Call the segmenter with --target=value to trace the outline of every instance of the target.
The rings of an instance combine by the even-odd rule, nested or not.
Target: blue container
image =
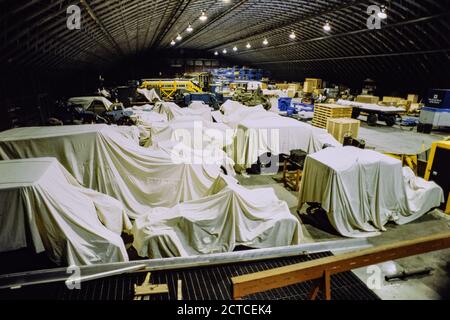
[[[291,105],[292,101],[292,98],[279,98],[278,102],[278,106],[279,110],[284,112],[288,110],[288,109]]]
[[[296,108],[292,106],[290,106],[287,108],[287,112],[289,116],[290,116],[294,114],[298,114],[298,112]]]

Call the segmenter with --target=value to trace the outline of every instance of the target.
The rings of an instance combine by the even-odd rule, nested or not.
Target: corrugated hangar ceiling
[[[16,65],[60,69],[110,65],[119,59],[154,50],[176,48],[203,50],[238,63],[258,66],[289,78],[300,73],[307,74],[312,71],[324,76],[331,75],[350,78],[355,75],[375,75],[380,72],[394,74],[397,69],[404,75],[431,74],[437,70],[449,70],[450,35],[450,0],[349,1],[327,0],[170,0],[91,0],[71,1],[43,0],[25,0],[5,1],[1,2],[1,29],[0,33],[1,49],[0,62]],[[367,27],[368,5],[386,6],[388,17],[382,22],[380,30],[372,30]],[[67,28],[67,8],[71,5],[77,5],[81,10],[81,30],[71,30]],[[332,29],[327,32],[323,27],[328,21]],[[207,17],[206,21],[199,20],[203,11]],[[190,24],[194,30],[190,33],[185,30]],[[295,39],[289,37],[294,31]],[[183,38],[176,41],[178,34]]]

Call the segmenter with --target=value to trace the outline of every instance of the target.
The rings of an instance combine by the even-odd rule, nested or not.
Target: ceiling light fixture
[[[235,52],[239,50],[238,49],[235,45],[233,48],[233,52],[234,50]]]
[[[263,41],[263,45],[267,46],[269,43],[267,39],[264,39]]]
[[[328,21],[327,21],[323,28],[324,30],[324,31],[328,32],[331,31],[331,27]]]
[[[173,39],[170,44],[171,44],[173,47],[176,43]]]
[[[223,51],[223,54],[227,54],[227,49],[223,49],[222,53]]]
[[[179,33],[176,38],[177,41],[181,41],[182,39],[182,37]]]
[[[387,19],[387,17],[386,8],[383,6],[382,5],[381,10],[378,14],[378,16],[379,18],[385,20],[383,19]]]
[[[292,31],[292,32],[289,36],[290,38],[294,40],[295,38],[296,40],[296,35],[294,31]]]
[[[208,18],[204,10],[203,12],[202,10],[201,15],[199,18],[200,21],[205,22]]]
[[[193,27],[190,25],[192,24],[189,24],[186,30],[188,33],[194,32],[192,31],[194,30]]]
[[[216,56],[220,55],[219,54],[218,51],[215,51],[214,54]]]
[[[247,49],[251,49],[251,47],[252,47],[250,43],[247,43],[246,47]]]

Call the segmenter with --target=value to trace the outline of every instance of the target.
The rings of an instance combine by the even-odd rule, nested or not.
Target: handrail
[[[327,300],[331,299],[330,276],[336,274],[367,266],[411,256],[444,249],[450,248],[450,233],[445,233],[421,238],[367,249],[350,253],[315,260],[242,276],[232,278],[233,290],[233,295],[234,299],[240,299],[248,295],[288,286],[298,283],[311,280],[322,279],[320,283],[314,289],[311,296],[312,300],[316,297],[320,286],[324,286],[325,294]]]

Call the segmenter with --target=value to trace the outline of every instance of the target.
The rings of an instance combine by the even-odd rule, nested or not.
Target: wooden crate
[[[400,101],[404,100],[404,99],[400,97],[396,97],[384,96],[382,102],[384,103],[391,104],[395,104],[399,102]]]
[[[368,95],[359,95],[358,97],[357,95],[356,101],[362,103],[377,104],[379,102],[380,98],[376,96]]]
[[[419,96],[415,94],[409,94],[407,100],[408,101],[410,101],[412,103],[418,103],[419,101]]]
[[[312,78],[307,78],[306,77],[305,82],[311,83],[311,84],[313,87],[313,89],[322,89],[322,85],[323,83],[322,79]]]
[[[327,124],[327,131],[337,140],[343,144],[345,135],[351,135],[353,139],[358,139],[360,126],[361,121],[357,120],[348,118],[339,118],[335,119],[328,119]]]
[[[352,107],[338,105],[332,104],[316,104],[315,107],[314,116],[312,124],[317,127],[325,129],[327,127],[327,123],[328,119],[345,118],[351,118],[353,109]]]

